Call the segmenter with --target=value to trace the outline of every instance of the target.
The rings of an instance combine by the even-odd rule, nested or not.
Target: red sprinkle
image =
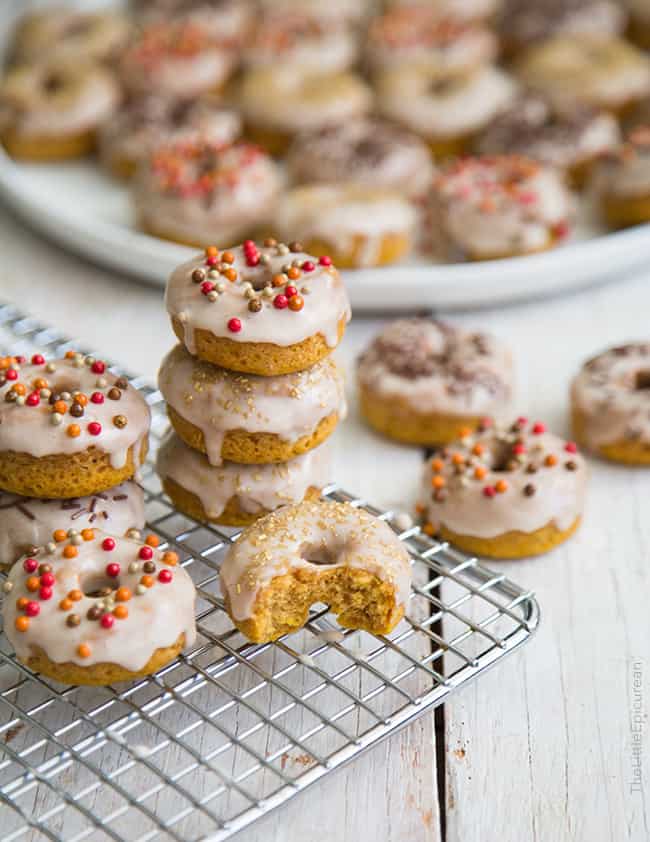
[[[255,242],[250,239],[248,239],[244,241],[243,245],[243,249],[246,251],[257,251],[257,247]]]
[[[114,618],[112,614],[107,613],[102,615],[100,622],[101,626],[105,629],[109,629],[113,627],[114,623]]]
[[[274,307],[278,309],[285,309],[288,305],[288,299],[286,295],[282,294],[278,294],[273,300]]]
[[[40,585],[47,587],[52,587],[55,583],[55,576],[51,573],[43,573],[40,578]]]
[[[26,405],[33,407],[40,405],[40,396],[38,392],[32,392],[27,396],[26,401]]]
[[[240,332],[242,328],[242,322],[237,318],[231,318],[228,322],[227,326],[231,332],[236,333]]]
[[[256,267],[259,263],[259,254],[255,253],[250,253],[252,254],[247,254],[246,258],[247,266],[252,267]]]
[[[524,444],[522,443],[518,443],[514,445],[513,449],[513,453],[516,455],[520,455],[526,453],[526,448]]]
[[[18,372],[14,369],[11,368],[6,371],[5,376],[6,379],[11,381],[19,379],[18,378]]]
[[[574,442],[568,442],[565,446],[565,451],[569,452],[570,453],[577,453],[578,449],[577,444]]]
[[[522,416],[518,418],[516,423],[519,427],[523,427],[527,425],[528,421],[529,420],[525,417]]]
[[[285,294],[287,298],[290,298],[296,295],[298,291],[297,290],[295,286],[290,285],[285,288]]]
[[[26,359],[24,356],[20,355],[16,356],[15,357],[16,364],[17,363],[21,365],[25,363]]]
[[[103,374],[106,369],[106,364],[102,361],[95,361],[91,367],[91,371],[96,374]]]
[[[200,287],[202,294],[207,295],[214,290],[215,286],[213,282],[209,281],[202,282]]]
[[[120,567],[119,563],[115,562],[114,563],[110,563],[106,566],[105,571],[107,576],[114,578],[118,577],[121,571],[121,567]]]
[[[546,432],[546,427],[543,423],[539,422],[536,422],[533,426],[531,431],[535,434],[541,434]]]
[[[158,574],[158,580],[162,583],[166,584],[171,582],[173,578],[173,575],[171,571],[167,569],[162,569]]]
[[[496,490],[494,486],[485,486],[483,489],[483,495],[486,497],[491,498],[495,496],[496,494]]]
[[[331,257],[327,256],[321,256],[319,259],[319,264],[322,266],[330,266],[332,265],[332,261]],[[310,270],[306,270],[304,265],[303,264],[303,269],[305,269],[305,271],[312,271]]]
[[[95,404],[103,404],[104,402],[104,395],[100,392],[94,392],[91,396],[91,402]]]
[[[302,263],[301,267],[304,272],[310,272],[314,271],[316,267],[314,263],[311,261],[306,261]],[[322,264],[325,265],[330,265],[328,264]],[[322,262],[322,257],[321,260]]]
[[[25,614],[30,617],[36,617],[40,612],[40,606],[37,602],[33,601],[29,601],[24,609]]]
[[[26,572],[31,573],[35,572],[38,567],[38,561],[34,558],[26,558],[23,563],[23,567]]]
[[[97,436],[101,434],[102,430],[101,424],[98,422],[90,422],[87,427],[88,432],[90,435]]]
[[[103,540],[102,545],[102,549],[106,551],[111,551],[115,549],[116,543],[114,539],[110,537],[108,537]]]
[[[139,558],[143,560],[149,560],[153,558],[153,551],[151,547],[147,546],[142,546],[139,552]]]
[[[208,266],[212,267],[216,265],[219,261],[217,256],[212,255],[207,257],[205,262]]]
[[[43,356],[39,354],[34,354],[31,359],[31,363],[35,365],[41,365],[45,363],[45,360]]]
[[[53,591],[51,587],[40,587],[39,593],[40,599],[45,601],[51,599]]]

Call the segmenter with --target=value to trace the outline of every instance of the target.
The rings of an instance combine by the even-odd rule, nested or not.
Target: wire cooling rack
[[[360,506],[390,523],[412,553],[414,584],[406,619],[386,638],[339,628],[325,606],[314,606],[307,627],[272,644],[251,644],[229,623],[218,587],[218,564],[238,531],[205,526],[178,514],[164,496],[149,460],[143,473],[149,528],[178,552],[198,587],[197,618],[199,634],[195,647],[153,676],[132,683],[103,688],[65,687],[32,672],[16,661],[5,637],[0,638],[0,835],[3,842],[21,839],[81,840],[104,839],[127,842],[161,839],[188,842],[226,839],[416,717],[444,701],[447,696],[526,641],[538,626],[539,610],[533,596],[476,561],[422,535],[416,526],[400,532],[392,512],[379,510],[337,487],[326,489],[323,496]],[[79,345],[6,305],[0,305],[0,351],[19,355],[37,349],[56,357]],[[153,413],[152,443],[154,451],[167,425],[161,394],[137,376],[133,382],[144,393]]]

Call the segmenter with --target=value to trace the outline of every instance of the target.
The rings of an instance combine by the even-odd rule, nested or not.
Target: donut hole
[[[119,587],[118,581],[114,578],[110,578],[103,574],[92,574],[82,580],[81,585],[81,589],[86,597],[99,598],[108,596]]]
[[[650,369],[645,370],[641,370],[636,372],[634,383],[634,388],[639,391],[646,390],[650,390]]]
[[[56,95],[65,87],[66,81],[63,75],[57,71],[52,71],[46,74],[42,82],[42,87],[44,92],[49,95]]]
[[[331,566],[337,564],[343,549],[343,545],[336,545],[334,544],[326,545],[322,543],[304,543],[301,547],[299,553],[301,558],[308,563],[317,566]]]
[[[516,463],[512,449],[510,445],[506,443],[498,442],[493,449],[489,466],[491,471],[497,473],[511,472],[516,467]]]

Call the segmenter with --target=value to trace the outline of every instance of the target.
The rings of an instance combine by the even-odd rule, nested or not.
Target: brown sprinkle
[[[124,429],[127,425],[127,418],[123,415],[116,415],[113,419],[113,425],[119,429]]]
[[[294,242],[289,243],[289,247],[290,251],[294,253],[299,253],[304,251],[303,246],[300,242],[296,241],[292,241]]]
[[[120,400],[122,393],[117,387],[113,387],[108,391],[107,396],[108,398],[115,401]]]
[[[192,281],[197,284],[202,283],[205,279],[206,275],[203,269],[197,267],[192,273]]]
[[[98,620],[101,616],[103,612],[101,608],[97,605],[92,605],[88,610],[87,615],[87,619],[94,621]]]
[[[262,308],[262,303],[259,298],[254,298],[249,301],[248,306],[248,311],[255,313],[260,312]]]
[[[525,495],[529,497],[533,497],[536,492],[536,487],[532,484],[530,483],[525,486],[523,490]]]
[[[576,462],[572,460],[570,460],[565,463],[565,468],[570,471],[576,471],[578,466]]]
[[[66,625],[69,627],[75,627],[80,625],[81,619],[79,615],[74,613],[68,615],[66,619]]]
[[[126,390],[128,387],[128,380],[124,377],[120,377],[115,381],[115,386],[122,390]]]
[[[154,562],[152,561],[146,561],[143,565],[143,571],[146,573],[150,574],[155,572],[156,570],[156,566]]]

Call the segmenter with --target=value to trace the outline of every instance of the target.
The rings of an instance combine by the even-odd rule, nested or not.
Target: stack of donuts
[[[329,257],[308,255],[300,244],[266,239],[262,245],[250,240],[224,251],[212,246],[171,273],[165,301],[179,344],[164,358],[158,377],[172,427],[158,454],[157,468],[164,488],[178,510],[198,520],[232,526],[245,525],[281,506],[317,497],[330,478],[326,441],[346,412],[342,374],[330,354],[341,339],[351,312],[342,279]]]
[[[143,396],[124,378],[112,374],[102,360],[70,351],[61,359],[48,361],[41,355],[0,359],[0,565],[10,573],[3,586],[4,629],[22,663],[64,683],[105,684],[151,673],[170,661],[194,638],[194,586],[173,552],[159,552],[156,536],[143,537],[144,518],[143,491],[133,478],[147,454],[150,413]]]
[[[0,86],[0,142],[18,160],[67,160],[97,150],[100,163],[112,177],[129,182],[137,225],[151,235],[203,248],[217,242],[222,248],[250,237],[298,238],[316,256],[329,255],[340,268],[386,265],[414,253],[442,261],[483,260],[530,254],[556,247],[571,235],[584,191],[595,194],[603,224],[614,229],[650,220],[650,57],[650,18],[643,0],[339,0],[335,2],[243,0],[132,0],[128,12],[47,8],[20,19],[10,43],[8,68]]]

